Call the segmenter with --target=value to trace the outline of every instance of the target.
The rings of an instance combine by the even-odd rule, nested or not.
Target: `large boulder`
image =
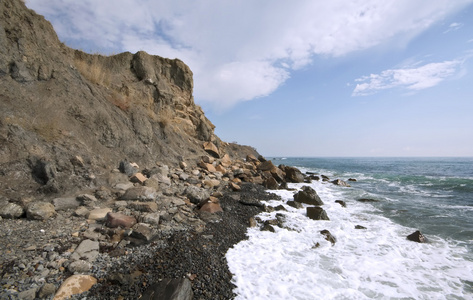
[[[329,220],[329,219],[325,211],[320,207],[307,207],[306,210],[307,215],[310,219],[317,220]]]
[[[272,162],[273,161],[269,161],[271,160],[263,162],[258,165],[257,169],[264,172],[265,171],[270,171],[275,168],[276,168]]]
[[[287,182],[298,183],[300,183],[304,182],[304,176],[300,170],[294,167],[292,167],[286,166],[284,172],[285,170],[286,175],[285,178]]]
[[[210,142],[205,142],[203,145],[205,151],[211,155],[216,158],[219,158],[220,156],[219,151],[216,145],[209,141]]]
[[[317,194],[315,190],[309,186],[303,186],[301,191],[300,191],[294,195],[294,201],[311,205],[319,206],[324,204],[323,202]]]
[[[91,287],[97,283],[97,279],[89,275],[73,275],[64,280],[54,297],[54,300],[60,300],[67,299],[71,298],[71,296],[82,293],[89,290]]]
[[[266,179],[265,179],[263,183],[263,186],[268,189],[275,190],[279,188],[279,184],[278,183],[274,177],[270,177]]]

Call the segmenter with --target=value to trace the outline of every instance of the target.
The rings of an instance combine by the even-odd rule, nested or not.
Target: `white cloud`
[[[401,87],[410,90],[419,90],[429,88],[434,86],[446,79],[456,74],[461,70],[462,60],[453,60],[437,63],[431,63],[420,66],[386,70],[378,74],[372,74],[368,76],[364,76],[355,80],[358,83],[352,93],[353,96],[362,96],[372,94],[382,90]]]
[[[211,0],[205,1],[183,0],[156,1],[150,0],[84,0],[78,1],[56,0],[27,0],[27,5],[45,16],[53,23],[62,41],[74,46],[88,44],[92,50],[115,52],[144,50],[152,54],[181,59],[189,65],[194,73],[196,99],[209,103],[221,108],[228,107],[237,102],[248,100],[270,94],[287,79],[292,71],[306,66],[311,63],[314,55],[339,56],[394,40],[407,41],[444,17],[462,8],[473,0],[421,0],[417,1],[405,0],[341,0],[323,1],[301,0],[296,3],[284,0],[242,1],[227,1]]]

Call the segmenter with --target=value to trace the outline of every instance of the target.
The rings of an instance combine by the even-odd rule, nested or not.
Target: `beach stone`
[[[78,207],[74,212],[74,214],[77,216],[83,217],[87,216],[90,212],[86,207],[82,206]]]
[[[46,220],[50,218],[56,214],[53,204],[52,204],[48,202],[38,201],[39,202],[34,202],[29,205],[26,212],[27,213],[27,217],[28,219],[37,220]]]
[[[350,185],[346,182],[342,180],[338,179],[337,179],[333,181],[332,182],[332,183],[339,186],[350,187]]]
[[[294,167],[285,166],[285,170],[284,170],[286,174],[285,178],[287,182],[298,183],[302,183],[304,180],[304,176],[299,169],[298,169]]]
[[[116,213],[110,212],[106,214],[106,223],[105,221],[106,226],[112,228],[121,227],[126,228],[130,228],[136,224],[137,220],[132,216],[125,215],[120,213]]]
[[[297,209],[299,209],[303,208],[303,207],[302,203],[295,201],[290,201],[292,200],[288,201],[287,202],[288,205]]]
[[[152,285],[145,291],[140,299],[143,300],[159,300],[163,299],[170,300],[192,300],[194,296],[193,294],[191,282],[188,278],[183,278],[181,279],[165,279],[157,283]]]
[[[333,246],[336,242],[336,238],[331,234],[329,230],[323,230],[319,232],[323,235],[324,235],[325,239],[330,242],[331,242]]]
[[[277,181],[274,177],[271,176],[264,181],[263,185],[265,188],[274,190],[279,189],[279,185]]]
[[[307,207],[306,210],[307,215],[310,219],[317,220],[329,220],[329,219],[325,211],[320,207]]]
[[[220,205],[219,203],[207,202],[209,203],[205,203],[200,209],[200,211],[207,212],[211,213],[222,212],[223,210]]]
[[[32,300],[36,299],[36,294],[39,288],[35,287],[37,288],[32,288],[18,293],[18,299],[27,300]]]
[[[209,188],[209,189],[220,185],[220,181],[216,179],[210,179],[208,180],[204,180],[203,183],[204,187]]]
[[[359,198],[361,199],[357,199],[357,201],[365,203],[371,203],[378,202],[380,201],[376,199],[364,198]]]
[[[342,207],[346,207],[346,202],[341,200],[335,200],[335,203],[337,203],[341,205]]]
[[[232,164],[232,162],[230,156],[227,154],[226,154],[220,159],[220,163],[223,167],[227,168],[231,166]]]
[[[97,279],[89,275],[72,275],[65,280],[59,288],[53,299],[54,300],[64,300],[69,298],[74,295],[84,293],[82,292],[88,291],[91,287],[97,283]]]
[[[419,231],[415,231],[415,232],[407,236],[407,238],[408,240],[420,243],[424,243],[428,242],[427,238]]]
[[[138,223],[132,227],[131,237],[134,238],[148,242],[152,240],[157,234],[157,232],[151,228],[148,224],[144,223]]]
[[[231,182],[229,182],[229,187],[234,191],[240,191],[241,189],[241,188],[238,184]]]
[[[63,198],[56,198],[52,200],[52,202],[56,211],[60,211],[70,209],[74,209],[80,206],[81,204],[81,202],[75,197],[67,197]]]
[[[116,189],[124,191],[128,190],[130,188],[134,187],[133,183],[132,182],[129,182],[125,183],[118,183],[113,187]]]
[[[209,199],[210,195],[210,193],[208,190],[204,189],[194,186],[190,186],[186,187],[185,191],[184,189],[184,194],[192,203],[197,204],[205,200]]]
[[[202,169],[206,170],[211,173],[216,172],[216,171],[215,167],[211,164],[203,162],[200,162],[199,165]]]
[[[99,200],[93,195],[89,194],[82,194],[80,195],[79,195],[75,198],[83,205],[91,205]]]
[[[143,216],[143,221],[146,223],[153,225],[159,225],[160,219],[160,213],[148,213]]]
[[[23,208],[19,205],[15,203],[8,203],[0,207],[0,216],[4,218],[10,219],[19,218],[24,214],[24,212]]]
[[[204,150],[211,155],[216,158],[220,158],[219,150],[218,149],[216,145],[209,141],[203,144]]]
[[[301,190],[302,191],[300,191],[294,195],[294,201],[311,205],[314,205],[319,206],[324,204],[323,202],[312,187],[308,186],[303,186]]]
[[[154,201],[157,197],[157,193],[156,189],[151,187],[145,186],[140,186],[136,187],[133,187],[126,190],[125,194],[120,197],[120,200],[130,200],[149,201]]]
[[[89,212],[88,219],[91,220],[104,220],[107,214],[113,210],[110,208],[96,208]]]
[[[50,283],[45,283],[40,289],[38,295],[39,298],[42,299],[46,298],[51,295],[53,295],[56,291],[56,287],[54,284]]]
[[[143,202],[138,201],[128,204],[128,207],[134,210],[142,212],[155,212],[158,210],[158,206],[156,202]]]
[[[72,273],[83,273],[90,272],[88,271],[92,268],[92,264],[90,262],[83,260],[77,260],[68,265],[68,270]]]
[[[72,261],[73,260],[82,260],[84,259],[90,262],[93,262],[98,255],[99,253],[99,242],[90,240],[89,239],[87,240],[83,240],[75,250],[71,256]]]

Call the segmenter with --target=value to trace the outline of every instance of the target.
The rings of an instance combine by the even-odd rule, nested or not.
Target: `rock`
[[[333,246],[336,242],[336,238],[330,233],[331,232],[327,230],[323,230],[319,232],[323,235],[324,235],[325,239],[330,242],[331,242]]]
[[[72,261],[73,260],[86,260],[90,262],[93,262],[98,255],[99,253],[99,242],[90,240],[83,240],[75,250],[71,256]]]
[[[306,210],[307,215],[310,219],[317,220],[329,220],[329,219],[325,211],[320,207],[307,207]]]
[[[325,175],[321,175],[322,179],[322,181],[328,181],[331,179],[329,177]]]
[[[90,211],[90,212],[87,218],[90,220],[103,220],[105,219],[107,214],[113,210],[110,208],[97,208]]]
[[[51,203],[40,201],[36,202],[34,202],[29,205],[26,212],[27,213],[27,217],[28,219],[39,220],[45,220],[50,218],[56,214],[54,207]]]
[[[407,238],[408,240],[420,243],[424,243],[428,242],[427,238],[419,231],[415,231],[415,232],[407,236]]]
[[[342,207],[346,207],[346,202],[341,200],[335,200],[335,203],[339,203]]]
[[[346,187],[350,187],[350,185],[344,181],[339,179],[335,179],[337,180],[332,181],[333,184]]]
[[[203,183],[204,187],[208,188],[209,189],[216,187],[220,185],[220,181],[216,179],[211,179],[207,180],[204,180]]]
[[[249,227],[253,227],[252,228],[257,226],[257,223],[254,217],[250,217],[252,218],[249,218]]]
[[[78,207],[74,212],[74,214],[77,216],[83,217],[88,216],[90,212],[86,207],[82,206]]]
[[[19,293],[18,294],[18,299],[27,300],[32,300],[36,299],[36,294],[38,290],[38,288],[33,288],[26,290]]]
[[[23,209],[20,205],[13,203],[8,203],[0,207],[0,216],[4,218],[12,219],[15,218],[19,218],[24,214],[24,210]]]
[[[205,142],[203,145],[205,151],[211,155],[216,158],[219,158],[220,156],[218,148],[213,143],[209,141],[210,142]]]
[[[79,195],[75,198],[83,205],[92,205],[97,202],[97,198],[95,196],[88,194],[82,194],[80,195]]]
[[[227,154],[226,154],[220,159],[220,163],[223,167],[227,168],[231,166],[232,164],[232,162],[229,155]]]
[[[144,223],[138,223],[132,227],[132,231],[130,237],[138,239],[144,241],[149,242],[153,240],[156,236],[157,232],[151,228],[148,224]]]
[[[192,186],[188,186],[184,191],[184,194],[192,203],[197,204],[205,200],[209,199],[210,195],[210,193],[208,190],[204,189],[194,186],[190,185]]]
[[[277,190],[279,188],[279,184],[278,183],[274,177],[269,177],[264,181],[263,186],[268,189]]]
[[[136,183],[143,184],[147,179],[143,174],[138,172],[139,173],[136,173],[130,177],[130,181],[134,183]]]
[[[270,170],[271,174],[278,182],[282,183],[286,182],[284,180],[285,176],[284,172],[280,169],[276,167]]]
[[[261,229],[261,231],[266,231],[273,232],[274,234],[275,230],[274,228],[273,225],[266,223],[264,224],[263,225]]]
[[[357,199],[357,201],[365,203],[371,203],[378,202],[380,201],[376,199],[364,198],[360,198],[362,199]]]
[[[302,203],[295,201],[290,201],[292,200],[288,201],[287,202],[288,205],[297,209],[299,209],[303,208],[303,207]]]
[[[64,198],[56,198],[52,200],[52,202],[56,211],[60,211],[70,209],[74,209],[80,206],[81,204],[81,202],[75,197],[68,197]]]
[[[207,212],[211,213],[222,212],[223,210],[220,205],[219,203],[207,202],[209,203],[205,203],[200,209],[200,211]]]
[[[260,163],[257,168],[259,170],[264,172],[265,171],[270,171],[276,168],[272,162],[273,161],[267,161]]]
[[[234,191],[240,191],[241,189],[241,187],[239,185],[232,182],[229,182],[229,187]]]
[[[133,176],[133,175],[139,171],[139,166],[135,163],[129,163],[127,160],[120,162],[119,169],[122,173],[124,173],[129,177]]]
[[[356,225],[355,228],[356,229],[368,229],[365,227],[360,225]]]
[[[216,168],[212,165],[214,164],[206,163],[202,161],[202,162],[199,163],[199,166],[203,169],[211,173],[216,172]]]
[[[143,222],[153,225],[159,225],[160,219],[160,213],[148,213],[143,216]]]
[[[301,191],[300,191],[294,195],[294,201],[296,201],[302,203],[319,206],[324,204],[323,202],[317,194],[315,190],[309,186],[303,186]]]
[[[91,287],[97,283],[97,279],[89,275],[72,275],[65,280],[60,287],[52,300],[64,300],[69,298],[73,295],[80,294],[84,292],[89,290]]]
[[[179,174],[179,179],[183,181],[187,181],[189,177],[189,174],[183,172]]]
[[[143,300],[181,300],[193,300],[193,293],[191,284],[190,279],[184,278],[182,279],[165,279],[157,283],[152,285],[145,291],[140,299]]]
[[[78,260],[69,264],[68,269],[71,273],[87,273],[92,268],[92,264],[90,262],[83,260]]]
[[[348,181],[356,182],[358,180],[354,178],[349,178]]]
[[[158,206],[156,202],[141,202],[137,201],[128,204],[128,207],[136,211],[145,212],[155,212],[158,210]]]
[[[85,165],[83,158],[80,156],[75,156],[71,158],[70,161],[72,164],[72,165],[83,168]]]
[[[50,283],[45,283],[40,289],[38,295],[38,296],[40,299],[44,299],[51,295],[53,295],[56,291],[56,287],[54,284]]]
[[[156,189],[151,187],[145,186],[137,186],[139,187],[128,188],[130,189],[126,190],[125,194],[120,197],[120,200],[129,200],[148,201],[154,201],[157,197],[157,193]]]
[[[106,214],[106,223],[105,221],[106,226],[112,228],[121,227],[126,228],[130,228],[136,224],[137,220],[132,216],[125,215],[120,213],[116,213],[110,212]]]
[[[286,166],[284,172],[285,170],[286,175],[285,178],[287,182],[298,183],[302,183],[304,180],[304,176],[299,169],[298,169],[294,167],[290,167]]]

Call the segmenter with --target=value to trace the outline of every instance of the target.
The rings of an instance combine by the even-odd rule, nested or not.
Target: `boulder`
[[[324,235],[325,239],[330,242],[331,242],[333,246],[336,242],[336,238],[330,233],[331,232],[327,230],[323,230],[319,232],[323,235]]]
[[[130,177],[130,181],[134,183],[136,183],[143,184],[147,179],[143,174],[138,172],[139,173],[136,173]]]
[[[295,201],[287,201],[287,204],[292,207],[299,209],[303,208],[303,207],[302,203]]]
[[[329,177],[325,175],[321,175],[322,179],[322,181],[328,181],[331,179]]]
[[[355,225],[355,229],[368,229],[366,227],[359,225]]]
[[[163,299],[170,300],[193,300],[193,293],[191,283],[189,279],[185,278],[179,279],[165,279],[161,281],[150,286],[143,294],[140,299],[143,300],[159,300]]]
[[[148,242],[152,241],[157,235],[157,232],[147,224],[145,223],[138,223],[132,227],[132,231],[130,236],[137,239]]]
[[[75,250],[71,256],[72,261],[73,260],[86,260],[90,262],[93,262],[98,255],[99,253],[99,243],[98,241],[94,241],[87,239],[88,240],[83,240]]]
[[[185,191],[184,189],[184,194],[192,203],[197,204],[205,200],[209,199],[210,195],[210,193],[208,190],[204,189],[194,186],[190,186],[186,187]]]
[[[107,214],[113,210],[110,208],[96,208],[91,211],[90,212],[87,218],[90,220],[103,220],[105,219]]]
[[[216,172],[216,168],[213,165],[213,164],[203,162],[202,160],[199,164],[200,167],[205,170],[211,173]]]
[[[341,200],[335,200],[335,203],[337,203],[341,205],[342,207],[346,207],[346,202]]]
[[[319,206],[324,204],[323,202],[317,194],[315,190],[309,186],[303,186],[301,191],[300,191],[294,195],[294,201],[311,205]]]
[[[348,181],[355,182],[358,180],[354,178],[349,178]]]
[[[120,213],[116,213],[110,212],[106,215],[106,223],[105,221],[106,226],[110,227],[111,228],[121,227],[126,228],[130,228],[133,226],[137,223],[136,219],[132,216],[125,215]]]
[[[228,154],[225,154],[220,160],[221,165],[226,168],[230,167],[232,164],[232,162]]]
[[[39,202],[34,202],[29,205],[26,212],[27,213],[27,217],[28,219],[39,220],[45,220],[50,218],[56,214],[56,212],[53,205],[52,204],[48,202],[38,201]]]
[[[230,183],[228,184],[230,188],[234,191],[240,191],[241,189],[241,187],[237,184],[232,182],[228,182]]]
[[[419,231],[415,231],[415,232],[407,236],[407,238],[408,240],[420,243],[425,243],[427,242],[427,238]]]
[[[332,181],[333,184],[346,187],[350,187],[350,185],[344,181],[339,179],[335,179],[337,180]]]
[[[137,201],[133,202],[128,205],[129,207],[130,208],[136,211],[145,212],[155,212],[158,210],[158,206],[156,202],[144,202]]]
[[[276,167],[274,167],[274,168],[270,170],[272,176],[279,182],[284,182],[285,175],[283,171],[280,169]]]
[[[216,145],[209,141],[210,142],[205,142],[203,145],[205,151],[211,155],[216,158],[219,158],[220,156],[218,148],[217,149]]]
[[[145,186],[137,186],[139,187],[128,188],[130,189],[126,190],[125,194],[120,197],[121,200],[129,200],[148,201],[154,201],[157,197],[157,193],[156,189],[151,187]]]
[[[81,201],[80,201],[75,197],[66,197],[62,198],[56,198],[52,200],[52,202],[56,211],[60,211],[70,209],[75,209],[81,205]]]
[[[24,210],[23,209],[20,205],[13,203],[8,203],[0,207],[0,216],[3,218],[7,218],[11,219],[15,218],[19,218],[24,214]]]
[[[378,202],[380,201],[376,199],[364,198],[359,198],[361,199],[357,199],[357,201],[365,203],[371,203]]]
[[[246,161],[248,162],[255,163],[259,163],[259,161],[257,157],[252,154],[248,154],[246,157]]]
[[[307,215],[310,219],[317,220],[329,220],[329,219],[325,211],[320,207],[307,207],[306,210]]]
[[[59,288],[53,299],[54,300],[63,300],[71,298],[71,296],[82,293],[88,291],[91,287],[97,283],[97,279],[89,275],[73,275],[64,280],[64,281]]]
[[[139,171],[139,166],[135,163],[131,163],[125,160],[125,161],[120,162],[119,169],[122,173],[124,173],[129,177],[133,176],[133,175]]]
[[[271,162],[273,161],[267,161],[260,163],[257,168],[258,170],[263,171],[270,171],[275,168],[277,167]]]
[[[278,183],[274,177],[270,177],[265,180],[264,179],[263,185],[265,188],[273,190],[277,190],[279,188],[279,184]]]
[[[298,169],[294,167],[290,167],[286,166],[284,172],[285,170],[286,175],[285,178],[287,182],[298,183],[302,183],[304,180],[304,176],[299,169]]]
[[[210,202],[206,202],[200,209],[200,211],[205,212],[214,213],[218,212],[222,212],[223,210],[220,205],[219,203]]]

